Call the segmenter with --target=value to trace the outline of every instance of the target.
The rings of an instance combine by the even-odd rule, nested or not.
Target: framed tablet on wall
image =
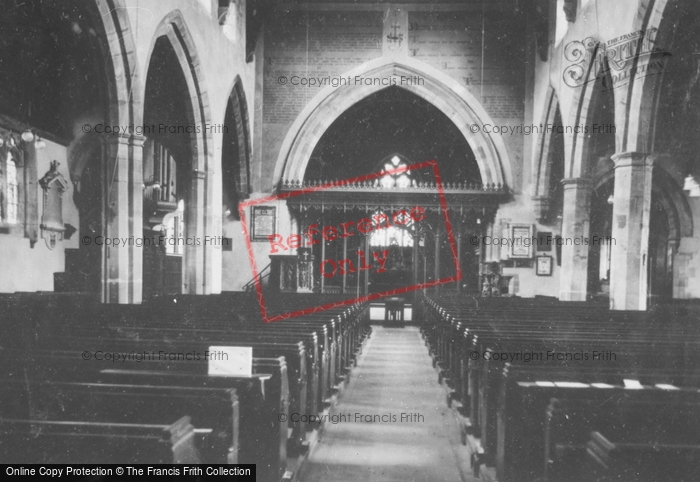
[[[542,252],[551,252],[552,248],[553,237],[551,232],[538,232],[537,237],[537,251]]]
[[[550,256],[545,255],[541,256],[536,256],[536,276],[552,276],[552,264],[553,258]]]
[[[276,223],[276,207],[270,206],[253,206],[251,214],[251,241],[268,241],[268,236],[275,235]]]
[[[532,258],[533,248],[533,229],[532,225],[527,225],[515,224],[510,226],[510,249],[509,258]]]

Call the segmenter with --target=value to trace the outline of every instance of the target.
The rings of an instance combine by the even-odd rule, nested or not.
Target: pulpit
[[[313,292],[314,285],[313,266],[314,257],[311,253],[311,248],[299,248],[297,258],[297,292],[302,293],[309,293]]]
[[[270,255],[270,267],[269,286],[271,291],[278,292],[296,292],[297,286],[297,255]]]
[[[505,287],[507,292],[511,276],[503,276],[500,264],[497,262],[491,262],[482,264],[482,274],[480,275],[481,283],[481,297],[497,297],[502,296]]]
[[[309,293],[313,292],[314,285],[313,266],[314,257],[308,248],[302,248],[297,255],[271,255],[269,285],[271,290],[277,292],[288,292]]]

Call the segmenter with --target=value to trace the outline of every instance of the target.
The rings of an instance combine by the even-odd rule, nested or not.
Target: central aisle
[[[459,430],[451,410],[447,408],[444,390],[438,384],[428,351],[417,328],[411,327],[400,329],[375,326],[371,337],[352,374],[350,382],[334,412],[339,417],[336,425],[326,420],[323,439],[308,459],[300,478],[301,482],[397,481],[434,482],[468,481],[475,480],[464,466],[460,471],[459,453],[463,459],[467,449],[460,444]],[[373,422],[364,421],[369,417]]]

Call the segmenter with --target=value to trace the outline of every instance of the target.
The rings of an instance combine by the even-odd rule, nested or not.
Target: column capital
[[[109,134],[103,134],[101,137],[102,141],[108,144],[121,144],[142,147],[147,139],[145,136],[133,133],[127,133]]]
[[[578,178],[566,178],[561,180],[561,184],[563,185],[565,189],[570,188],[575,188],[592,189],[592,181],[587,178],[580,177]]]
[[[130,137],[131,144],[135,146],[142,147],[145,143],[147,139],[147,137],[142,135],[136,134],[131,134]]]
[[[614,164],[614,168],[636,166],[638,167],[651,166],[656,156],[645,153],[629,151],[627,152],[616,153],[611,156],[611,158]]]

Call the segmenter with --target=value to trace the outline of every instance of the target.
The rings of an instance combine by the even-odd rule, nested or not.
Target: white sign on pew
[[[210,355],[208,362],[208,375],[214,375],[225,376],[248,377],[252,377],[252,364],[253,360],[252,347],[211,346],[209,348]]]

